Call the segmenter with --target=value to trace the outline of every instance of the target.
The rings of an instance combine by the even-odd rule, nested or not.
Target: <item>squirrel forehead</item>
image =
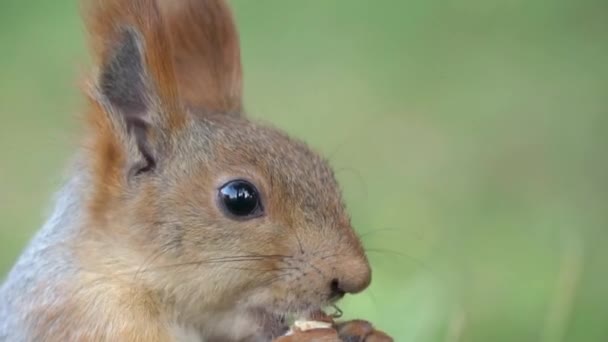
[[[292,138],[280,130],[270,126],[253,122],[241,117],[220,117],[202,120],[193,125],[186,135],[189,145],[194,145],[196,150],[189,153],[198,155],[207,161],[222,167],[234,167],[245,166],[256,167],[265,172],[278,174],[283,173],[288,176],[302,176],[302,178],[313,178],[321,180],[329,187],[335,183],[332,169],[326,160],[302,141]],[[198,143],[192,144],[193,140]]]
[[[291,184],[306,183],[312,189],[316,186],[312,183],[318,183],[328,190],[332,190],[337,186],[332,169],[327,161],[302,141],[292,138],[281,131],[272,127],[251,123],[235,128],[231,127],[217,132],[223,137],[215,140],[214,153],[223,164],[242,165],[248,167],[256,167],[257,171],[265,173],[268,177],[276,177],[272,181],[289,180]]]
[[[327,160],[307,146],[304,142],[290,137],[276,128],[252,122],[242,118],[223,118],[216,121],[205,120],[190,130],[185,139],[198,141],[196,149],[188,152],[192,158],[201,160],[200,170],[208,170],[210,175],[229,171],[233,177],[245,176],[252,173],[261,178],[265,185],[269,186],[274,195],[280,195],[286,201],[296,201],[299,207],[312,209],[323,206],[330,216],[344,216],[341,192],[333,171]]]

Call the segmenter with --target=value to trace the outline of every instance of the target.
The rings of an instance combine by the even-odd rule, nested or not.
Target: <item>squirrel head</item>
[[[198,312],[230,312],[234,310],[280,316],[314,310],[332,303],[346,293],[360,292],[370,284],[371,271],[362,246],[352,228],[333,172],[327,161],[301,142],[272,127],[249,120],[242,110],[240,51],[232,16],[225,2],[210,0],[155,1],[151,0],[108,0],[90,2],[86,18],[96,68],[89,92],[90,97],[89,129],[86,142],[91,173],[91,191],[86,203],[88,224],[86,229],[95,243],[104,243],[103,256],[90,257],[108,272],[123,279],[157,294],[163,304],[174,303],[183,317]]]

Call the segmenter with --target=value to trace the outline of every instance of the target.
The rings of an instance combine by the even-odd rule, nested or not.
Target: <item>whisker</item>
[[[396,228],[383,228],[379,229],[374,229],[363,232],[359,234],[358,235],[361,240],[362,238],[370,235],[375,234],[382,232],[400,232],[403,230]]]
[[[163,246],[164,247],[160,248],[156,251],[149,256],[151,257],[146,258],[134,274],[133,279],[135,281],[142,271],[146,269],[148,265],[150,265],[162,255],[169,250]]]
[[[395,251],[386,249],[374,248],[364,248],[366,252],[367,253],[371,252],[372,253],[380,253],[389,254],[394,256],[398,256],[408,260],[411,261],[415,262],[420,265],[424,265],[424,263],[421,259],[405,254]]]
[[[320,260],[324,260],[328,258],[334,257],[340,254],[338,253],[332,253],[334,254],[330,254],[319,257]]]
[[[304,254],[304,250],[296,228],[293,228],[294,234],[298,243],[301,255],[302,254]]]
[[[266,255],[249,255],[245,255],[229,256],[213,258],[208,259],[191,261],[187,262],[173,263],[163,265],[159,265],[154,267],[149,267],[142,270],[140,266],[135,273],[138,274],[155,270],[176,267],[191,266],[195,266],[205,264],[216,264],[236,262],[257,261],[276,258],[277,259],[282,259],[292,257],[278,254]],[[126,272],[126,274],[130,274],[132,272]]]
[[[291,230],[293,233],[295,237],[299,247],[300,253],[303,254],[304,252],[303,246],[300,239],[298,234],[297,229],[295,226],[290,225]]]
[[[271,277],[270,279],[267,279],[262,282],[257,284],[258,287],[266,287],[273,284],[274,283],[283,278],[288,276],[288,274],[279,274],[279,275]]]
[[[253,253],[250,255],[255,256],[265,257],[272,258],[276,258],[280,257],[285,258],[290,258],[294,257],[292,255],[278,254],[269,254],[267,255],[263,254]]]
[[[311,263],[309,263],[309,266],[316,270],[318,272],[324,277],[327,277],[327,275],[320,269],[313,264]]]
[[[366,291],[365,291],[369,296],[374,308],[378,309],[377,308],[379,307],[377,301],[376,297],[373,292],[371,288],[370,288]]]
[[[229,269],[240,270],[246,270],[264,272],[271,272],[289,270],[295,270],[299,268],[295,267],[280,267],[268,269],[258,269],[254,268],[238,267],[225,267]]]
[[[357,179],[360,184],[363,191],[363,195],[365,199],[367,199],[369,194],[368,189],[367,182],[366,184],[365,179],[360,172],[356,169],[352,167],[341,167],[337,169],[336,168],[335,173],[336,175],[342,172],[349,172],[353,174]]]

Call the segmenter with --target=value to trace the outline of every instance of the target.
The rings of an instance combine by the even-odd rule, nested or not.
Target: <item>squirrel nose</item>
[[[342,297],[347,293],[354,294],[362,291],[368,287],[371,281],[371,268],[366,260],[358,265],[349,264],[351,265],[343,265],[344,274],[332,279],[330,283],[330,291],[332,299],[338,299]]]
[[[330,299],[332,300],[336,300],[340,299],[344,296],[346,292],[340,288],[340,283],[338,279],[334,278],[330,283]]]

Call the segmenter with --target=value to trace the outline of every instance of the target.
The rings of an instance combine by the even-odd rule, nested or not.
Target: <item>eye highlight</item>
[[[259,192],[253,184],[245,180],[239,180],[230,181],[221,186],[218,191],[219,203],[220,206],[226,214],[232,218],[239,219],[248,219],[257,217],[263,214],[263,209]]]

